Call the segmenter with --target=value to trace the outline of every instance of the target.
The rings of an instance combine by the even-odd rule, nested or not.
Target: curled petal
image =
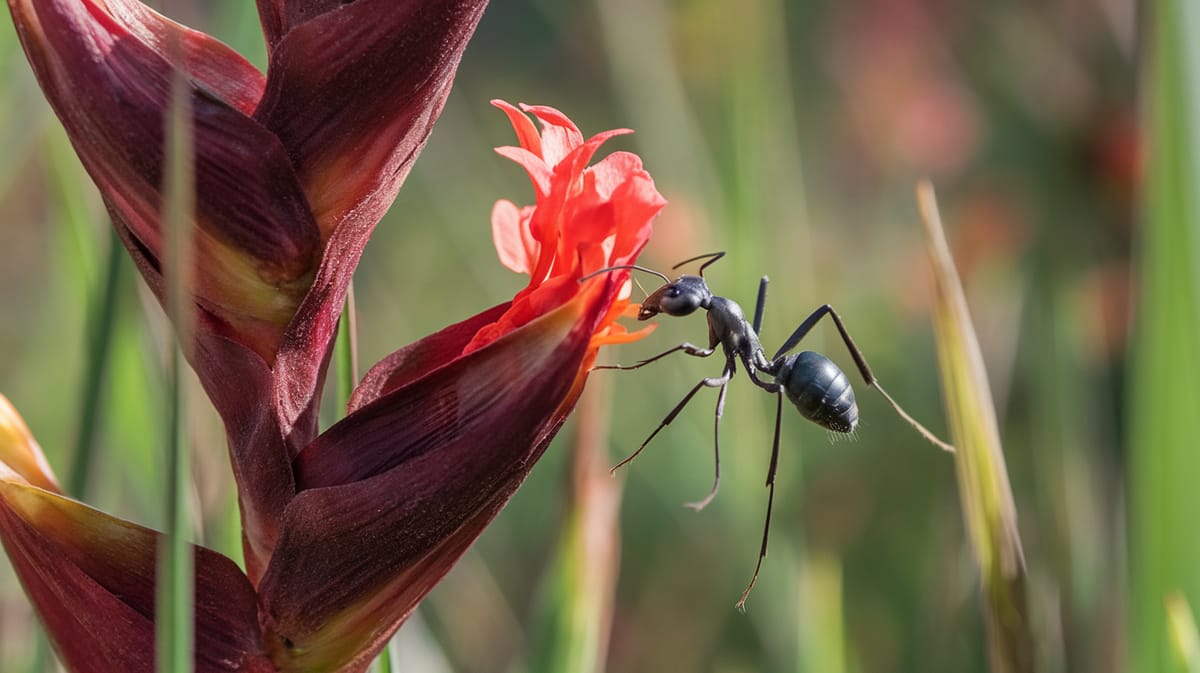
[[[532,114],[542,122],[541,144],[542,150],[542,156],[548,165],[554,166],[560,163],[566,156],[583,142],[583,135],[575,124],[565,115],[556,109],[548,106],[532,106],[523,104],[521,108],[526,112]]]
[[[416,604],[448,570],[521,483],[571,409],[579,391],[576,379],[604,298],[596,292],[584,295],[486,347],[431,370],[357,409],[297,457],[298,494],[286,510],[282,537],[260,589],[264,606],[268,647],[287,653],[284,670],[342,670],[357,652],[376,652]],[[440,349],[450,340],[460,346],[470,330],[451,328],[451,333],[436,335],[428,350]],[[402,358],[395,362],[399,370],[414,365]]]
[[[0,395],[0,464],[5,465],[25,482],[48,491],[58,493],[62,491],[41,449],[24,421],[5,396]]]
[[[540,158],[543,154],[541,137],[537,129],[527,115],[520,109],[505,101],[498,99],[492,99],[491,104],[505,112],[510,121],[517,136],[521,148]]]

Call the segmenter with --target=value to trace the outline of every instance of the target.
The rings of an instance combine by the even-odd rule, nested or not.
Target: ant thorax
[[[769,364],[763,351],[759,337],[745,317],[740,305],[731,299],[715,295],[710,298],[707,316],[710,330],[710,348],[722,343],[726,352],[741,359],[748,367],[752,365],[754,369],[765,369]]]

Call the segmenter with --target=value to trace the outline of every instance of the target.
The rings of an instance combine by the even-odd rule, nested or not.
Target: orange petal
[[[26,424],[6,397],[0,394],[0,462],[14,472],[25,482],[37,487],[56,493],[62,493],[60,488],[49,464]]]

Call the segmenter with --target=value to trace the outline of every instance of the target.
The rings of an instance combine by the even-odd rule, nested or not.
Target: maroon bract
[[[8,0],[19,37],[47,97],[100,192],[124,243],[150,287],[163,298],[161,207],[165,110],[172,79],[181,74],[189,84],[195,136],[195,273],[191,276],[197,326],[190,352],[193,366],[226,424],[243,517],[247,563],[252,581],[259,579],[277,539],[283,509],[294,494],[290,459],[316,435],[316,406],[346,288],[373,227],[394,198],[442,108],[461,55],[487,0],[358,0],[352,3],[305,0],[260,1],[271,66],[265,76],[218,40],[168,21],[135,0]]]

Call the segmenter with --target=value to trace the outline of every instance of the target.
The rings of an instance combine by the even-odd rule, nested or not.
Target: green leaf
[[[1200,136],[1196,123],[1200,110],[1200,23],[1200,9],[1194,3],[1162,2],[1151,5],[1154,33],[1149,84],[1149,114],[1145,116],[1149,145],[1144,226],[1138,248],[1137,313],[1131,363],[1129,459],[1130,463],[1130,671],[1181,671],[1171,654],[1163,603],[1167,596],[1175,594],[1194,606],[1200,598],[1200,538],[1195,535],[1195,517],[1200,508],[1200,454],[1196,450],[1200,430],[1200,358],[1200,226]]]

